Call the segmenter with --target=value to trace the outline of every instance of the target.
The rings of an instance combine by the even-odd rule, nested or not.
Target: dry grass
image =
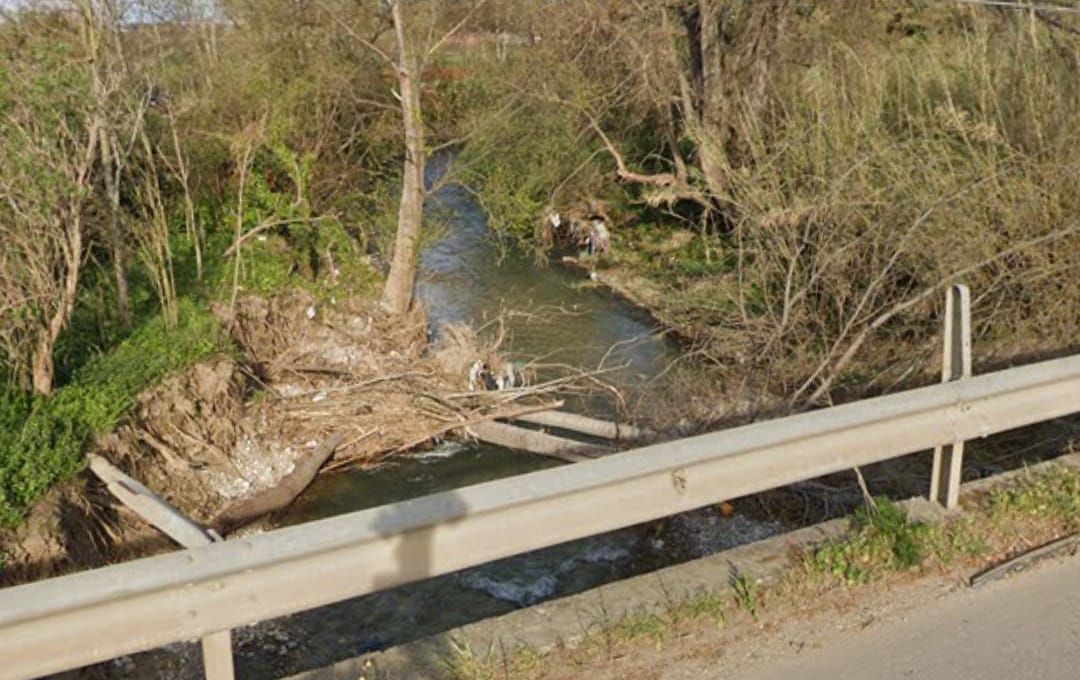
[[[1074,75],[1080,60],[1080,43],[1075,36],[1005,14],[963,10],[896,11],[919,30],[882,32],[888,18],[881,9],[821,10],[791,43],[803,51],[776,73],[768,109],[738,121],[745,134],[725,171],[725,227],[672,255],[663,252],[669,239],[651,239],[657,224],[614,234],[623,253],[611,276],[642,293],[663,319],[697,341],[701,354],[731,368],[734,377],[753,373],[769,391],[797,404],[850,398],[929,378],[927,367],[938,353],[942,291],[953,280],[972,287],[977,358],[1055,351],[1075,344],[1078,319],[1070,303],[1080,293],[1075,272],[1080,265],[1080,170],[1073,150],[1080,139],[1080,88]],[[634,274],[644,274],[652,285],[638,286]]]

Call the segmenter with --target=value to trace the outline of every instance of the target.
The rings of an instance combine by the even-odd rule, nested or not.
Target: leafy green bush
[[[69,479],[82,468],[84,451],[91,437],[110,431],[133,405],[136,395],[152,383],[170,372],[182,369],[214,353],[220,348],[218,323],[211,314],[186,301],[181,304],[179,327],[169,331],[162,317],[156,317],[136,329],[130,336],[111,351],[94,357],[74,373],[72,381],[59,389],[50,398],[36,397],[10,386],[0,386],[0,526],[13,526],[20,522],[27,507],[43,495],[53,484]]]
[[[815,551],[812,557],[812,568],[819,573],[831,575],[846,583],[863,583],[874,579],[890,570],[908,569],[921,565],[923,560],[923,535],[926,531],[926,525],[910,522],[904,509],[885,498],[876,498],[876,510],[861,509],[852,516],[853,533],[844,539],[826,544]]]

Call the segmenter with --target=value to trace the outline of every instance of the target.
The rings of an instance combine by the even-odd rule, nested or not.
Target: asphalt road
[[[1029,570],[986,585],[977,590],[964,589],[919,606],[862,630],[829,636],[817,646],[779,658],[766,659],[739,669],[736,678],[751,680],[880,680],[908,678],[961,680],[1030,679],[1080,679],[1080,557],[1075,556],[1036,565]],[[732,679],[730,671],[701,669],[701,678]]]

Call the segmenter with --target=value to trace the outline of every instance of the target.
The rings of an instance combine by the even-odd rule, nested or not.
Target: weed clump
[[[928,528],[925,524],[911,522],[903,508],[885,498],[876,498],[874,508],[862,508],[854,514],[851,521],[853,530],[848,538],[821,546],[811,557],[814,572],[830,575],[846,583],[865,583],[891,570],[906,570],[921,566],[926,552],[925,545]]]
[[[902,507],[885,499],[876,499],[877,511],[861,509],[851,518],[852,532],[844,538],[821,545],[806,558],[806,568],[811,574],[833,578],[845,585],[863,584],[890,574],[934,565],[944,569],[959,560],[974,560],[990,554],[1012,555],[1080,529],[1080,471],[1061,465],[1055,465],[1041,471],[1028,473],[979,497],[968,501],[970,513],[941,524],[931,525],[911,521]]]

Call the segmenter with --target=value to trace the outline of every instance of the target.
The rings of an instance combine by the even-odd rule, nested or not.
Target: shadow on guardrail
[[[365,659],[368,653],[422,639],[477,620],[472,593],[463,588],[453,574],[431,578],[439,552],[454,549],[469,551],[469,546],[436,545],[438,528],[454,524],[453,519],[411,530],[407,528],[428,519],[423,515],[431,506],[407,502],[404,507],[393,506],[376,516],[370,527],[379,534],[392,538],[387,561],[373,576],[377,592],[263,623],[238,633],[236,643],[237,678],[291,678],[309,680],[347,677],[385,680],[383,675]],[[446,642],[433,640],[425,645],[410,645],[402,658],[406,668],[422,669],[432,677],[443,674],[437,663],[453,654]],[[457,493],[439,493],[438,516],[462,519],[470,510]],[[515,607],[508,605],[491,615],[504,613]]]

